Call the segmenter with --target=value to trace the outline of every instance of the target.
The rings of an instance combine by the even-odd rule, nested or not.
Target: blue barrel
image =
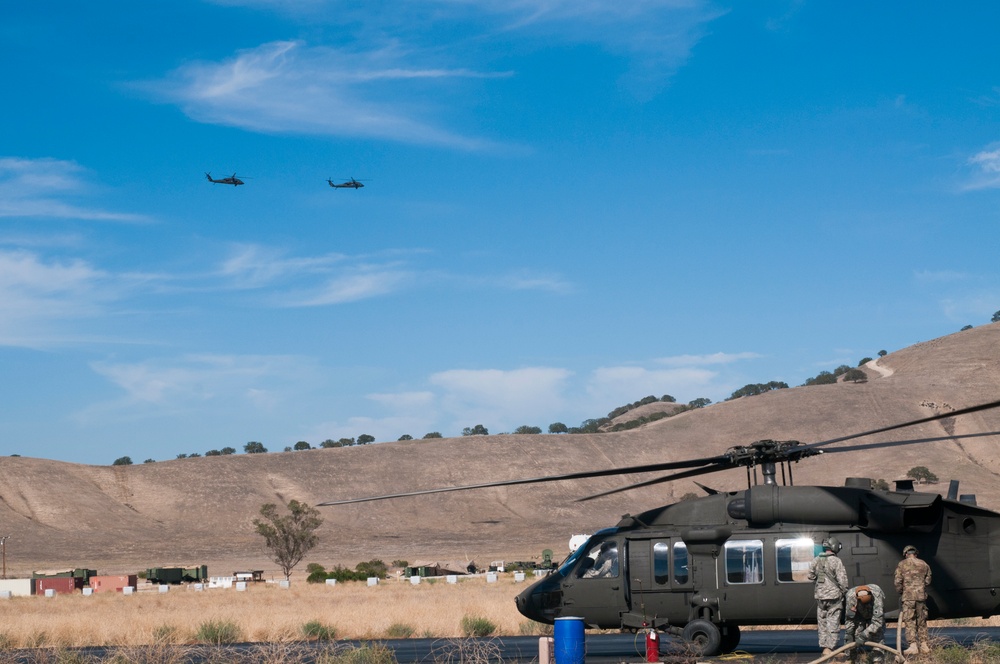
[[[584,619],[579,617],[560,617],[555,619],[554,636],[554,652],[555,664],[584,664],[586,655]]]

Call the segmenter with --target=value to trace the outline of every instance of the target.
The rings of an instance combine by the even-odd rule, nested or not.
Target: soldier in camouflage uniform
[[[822,541],[823,550],[810,564],[808,578],[815,582],[814,596],[817,601],[817,627],[819,643],[824,655],[829,655],[836,646],[839,635],[843,600],[848,586],[848,580],[845,567],[837,556],[841,545],[835,538],[831,537]]]
[[[867,652],[868,664],[883,664],[884,658],[882,649],[865,647],[864,642],[883,643],[885,627],[884,612],[884,591],[875,583],[852,588],[847,594],[845,629],[845,643],[853,642],[855,646],[850,655],[850,664],[860,664],[863,654]]]
[[[915,546],[908,545],[903,550],[904,558],[896,567],[894,580],[895,588],[901,599],[900,617],[905,628],[908,647],[904,652],[905,656],[930,652],[927,627],[927,589],[931,582],[931,571],[928,564],[917,557],[918,552]]]

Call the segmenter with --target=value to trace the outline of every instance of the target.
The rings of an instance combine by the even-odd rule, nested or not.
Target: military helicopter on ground
[[[1000,400],[808,445],[795,441],[762,440],[731,448],[721,455],[687,460],[434,489],[320,503],[332,505],[472,489],[613,476],[621,474],[675,471],[668,475],[582,498],[588,500],[622,491],[739,467],[747,468],[748,489],[721,493],[699,484],[708,495],[623,517],[617,525],[594,533],[552,572],[516,596],[517,610],[532,620],[549,624],[564,616],[580,617],[592,628],[632,630],[656,629],[680,636],[705,656],[734,651],[740,640],[740,625],[816,624],[816,605],[807,570],[823,539],[834,538],[842,545],[839,555],[847,570],[850,586],[876,583],[886,591],[886,616],[895,619],[900,608],[892,577],[905,545],[914,545],[931,567],[934,579],[927,602],[931,619],[989,616],[1000,612],[1000,513],[976,506],[974,496],[958,496],[958,483],[952,480],[947,497],[913,490],[912,483],[898,482],[895,490],[875,489],[870,478],[848,478],[844,486],[793,486],[791,464],[814,455],[996,435],[1000,432],[955,435],[819,449],[832,444],[999,407]]]
[[[365,186],[361,181],[357,180],[352,177],[351,179],[340,183],[336,183],[329,177],[327,181],[330,187],[337,188],[352,188],[357,189],[362,188]]]
[[[207,179],[212,183],[232,185],[235,186],[244,185],[245,183],[243,180],[237,177],[235,172],[231,177],[227,177],[219,179],[213,179],[209,172],[205,173]]]

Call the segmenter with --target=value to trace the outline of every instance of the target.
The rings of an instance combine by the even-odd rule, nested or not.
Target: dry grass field
[[[469,578],[450,585],[442,579],[413,585],[406,581],[389,580],[371,588],[361,581],[332,585],[297,583],[284,590],[276,584],[252,584],[243,593],[231,588],[194,591],[192,586],[172,586],[168,593],[142,592],[129,596],[113,593],[20,597],[0,601],[0,647],[73,647],[97,645],[135,646],[167,643],[178,644],[205,642],[206,625],[226,625],[226,641],[287,642],[314,636],[319,631],[339,639],[368,639],[394,637],[462,638],[464,619],[484,619],[495,626],[497,635],[525,635],[545,632],[544,626],[527,620],[516,611],[513,598],[526,584],[504,579],[489,584],[482,578]]]

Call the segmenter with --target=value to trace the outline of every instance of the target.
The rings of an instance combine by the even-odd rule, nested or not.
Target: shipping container
[[[77,591],[77,578],[73,577],[48,577],[44,578],[35,578],[35,594],[40,595],[44,595],[46,590],[53,590],[58,594],[71,594]]]
[[[0,591],[9,591],[12,596],[29,596],[34,594],[34,579],[4,579],[0,580]]]
[[[121,592],[123,588],[127,586],[136,587],[137,583],[137,575],[101,575],[91,577],[89,581],[90,586],[95,592]]]
[[[75,589],[81,589],[88,584],[89,578],[96,575],[96,570],[80,568],[61,570],[49,571],[34,571],[31,577],[35,579],[56,578],[70,578],[74,579]],[[35,594],[43,594],[39,592]]]

